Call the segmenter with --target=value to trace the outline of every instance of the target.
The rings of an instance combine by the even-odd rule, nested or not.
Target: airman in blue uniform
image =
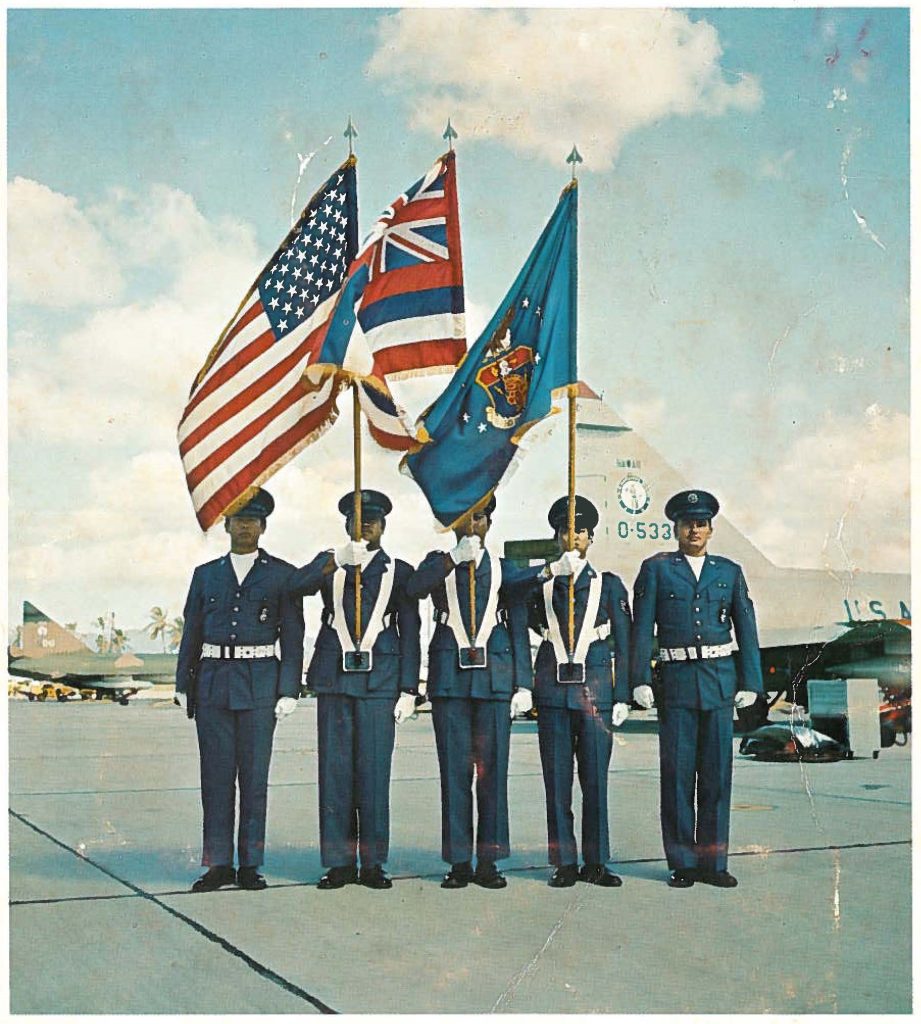
[[[323,595],[322,623],[308,670],[307,686],[317,697],[321,863],[328,869],[317,886],[327,891],[357,882],[373,889],[390,889],[393,883],[382,867],[389,855],[391,766],[396,724],[414,714],[420,664],[420,622],[417,602],[406,590],[412,567],[404,561],[390,558],[380,545],[392,503],[379,491],[364,489],[360,492],[362,541],[350,541],[335,550],[325,550],[292,575],[290,589],[296,595]],[[355,492],[349,492],[338,502],[348,534],[352,536]],[[356,580],[360,569],[361,628],[356,642]]]
[[[184,628],[177,662],[176,701],[196,722],[199,743],[203,818],[203,864],[210,869],[192,885],[193,891],[211,891],[236,882],[243,889],[259,890],[267,884],[257,869],[263,863],[268,777],[275,723],[295,709],[303,671],[304,620],[300,602],[289,597],[287,584],[295,567],[257,547],[275,503],[270,494],[260,488],[246,505],[224,519],[231,542],[230,554],[195,568],[184,611]],[[239,822],[237,838],[238,873],[234,868],[234,824],[239,789]]]
[[[621,879],[605,866],[610,856],[607,787],[612,747],[611,725],[620,726],[627,718],[631,696],[629,684],[630,612],[626,590],[618,575],[596,570],[586,558],[600,516],[594,505],[582,496],[575,496],[575,548],[568,549],[568,496],[553,503],[548,514],[562,557],[538,570],[531,570],[529,624],[543,638],[536,657],[534,698],[538,713],[539,745],[546,797],[549,860],[555,869],[548,883],[552,887],[568,887],[580,880],[607,887],[621,886]],[[582,848],[584,864],[580,871],[572,805],[574,759],[582,790]],[[570,580],[575,575],[573,632],[569,628]]]
[[[524,606],[510,607],[504,585],[515,570],[485,544],[496,501],[492,496],[485,507],[455,528],[457,544],[451,551],[430,551],[411,577],[407,589],[417,599],[431,595],[436,623],[429,649],[427,695],[431,701],[441,781],[442,807],[442,857],[451,867],[441,884],[446,889],[464,888],[471,882],[495,890],[508,884],[495,862],[510,856],[507,789],[511,719],[531,708],[531,666]],[[474,565],[475,625],[471,631],[470,598],[470,567]],[[473,784],[476,789],[477,820],[474,844]],[[472,862],[474,849],[478,861],[474,872]]]
[[[738,881],[727,870],[730,801],[733,749],[733,707],[749,707],[763,690],[754,607],[740,565],[706,551],[719,505],[714,496],[702,490],[682,491],[667,502],[664,514],[674,522],[679,551],[659,553],[643,562],[634,587],[633,679],[647,685],[651,680],[651,656],[658,661],[662,688],[658,700],[661,790],[661,826],[672,887],[687,888],[697,881],[721,887],[734,887]],[[738,646],[738,661],[732,657],[732,629]]]

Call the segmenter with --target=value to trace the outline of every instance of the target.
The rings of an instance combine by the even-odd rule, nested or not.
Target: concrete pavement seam
[[[204,937],[247,964],[255,973],[314,1006],[322,1013],[333,1014],[339,1013],[317,998],[254,959],[224,938],[193,919],[164,903],[154,895],[148,893],[77,851],[30,821],[21,814],[9,808],[10,815],[23,824],[80,860],[89,864],[96,869],[132,891],[136,895],[152,903],[170,915],[183,922]]]

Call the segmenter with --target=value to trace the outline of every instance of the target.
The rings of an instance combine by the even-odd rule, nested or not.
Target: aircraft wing
[[[801,626],[777,628],[759,631],[759,640],[762,650],[800,646],[824,645],[838,639],[848,632],[852,627],[842,623],[832,623],[813,626]]]
[[[81,679],[76,685],[86,688],[90,687],[102,691],[121,691],[126,689],[141,690],[152,688],[153,683],[144,680],[127,677],[110,677],[97,679]]]

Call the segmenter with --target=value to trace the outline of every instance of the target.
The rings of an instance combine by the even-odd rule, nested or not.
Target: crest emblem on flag
[[[524,344],[515,344],[511,332],[511,323],[516,309],[510,307],[485,351],[486,360],[474,379],[487,393],[490,404],[485,408],[484,413],[490,424],[501,429],[510,429],[517,424],[526,405],[531,378],[535,363],[533,348]]]

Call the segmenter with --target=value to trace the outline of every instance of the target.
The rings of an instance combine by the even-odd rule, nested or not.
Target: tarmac
[[[199,874],[201,814],[195,729],[180,710],[159,696],[129,704],[9,702],[10,1011],[19,1014],[315,1013],[911,1013],[911,865],[910,746],[885,749],[878,758],[809,765],[754,762],[735,756],[730,870],[741,879],[735,890],[668,888],[658,821],[658,767],[655,713],[635,714],[616,735],[609,790],[614,869],[625,878],[623,888],[548,889],[545,810],[535,722],[520,720],[513,725],[510,783],[512,855],[502,866],[510,882],[505,890],[442,890],[438,770],[430,714],[399,726],[393,765],[391,855],[392,890],[319,891],[315,701],[307,699],[277,729],[270,781],[265,891],[192,894],[188,887]]]

